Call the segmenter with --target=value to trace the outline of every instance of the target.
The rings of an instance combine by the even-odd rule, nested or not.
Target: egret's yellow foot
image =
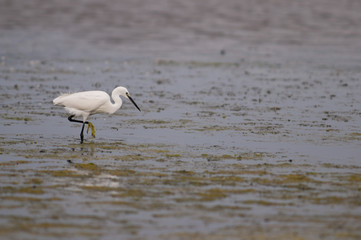
[[[89,128],[91,128],[92,135],[95,139],[95,129],[94,125],[90,122],[88,122],[87,134],[89,132]]]

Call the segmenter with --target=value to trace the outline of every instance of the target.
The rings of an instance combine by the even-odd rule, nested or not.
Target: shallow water
[[[208,22],[190,23],[169,22],[171,27],[162,32],[168,41],[158,39],[151,35],[136,43],[129,41],[120,46],[109,41],[113,36],[106,30],[92,31],[81,40],[75,30],[85,31],[87,25],[70,25],[70,31],[61,33],[62,26],[47,24],[56,28],[35,30],[24,21],[24,25],[12,23],[13,28],[2,27],[0,45],[4,47],[0,67],[1,131],[0,160],[0,236],[5,239],[149,239],[237,239],[241,236],[246,239],[359,239],[361,235],[360,183],[361,179],[360,143],[361,139],[361,81],[360,58],[353,43],[358,34],[348,38],[337,37],[325,38],[326,34],[302,40],[300,44],[268,43],[266,39],[267,31],[255,32],[244,39],[244,45],[237,45],[236,39],[226,35],[209,41],[204,48],[199,44],[171,51],[169,42],[186,44],[204,36],[197,31],[209,28]],[[80,144],[80,125],[68,122],[64,109],[52,105],[52,99],[62,93],[98,89],[110,92],[117,85],[125,85],[143,112],[139,112],[128,100],[113,116],[95,115],[89,119],[95,125],[96,139],[85,133],[85,144]],[[68,26],[67,18],[78,15],[75,10],[61,16],[59,24]],[[220,25],[227,23],[231,32],[233,26],[226,16],[216,13]],[[330,13],[347,18],[356,18],[349,11],[333,13],[330,6]],[[211,48],[220,42],[225,43],[225,50]],[[226,6],[219,9],[220,14],[231,9],[228,0]],[[258,45],[249,40],[262,38],[265,44]],[[292,39],[295,35],[286,27],[285,36]],[[156,46],[154,50],[142,48],[148,42]],[[148,13],[146,6],[138,9],[127,6],[136,11]],[[138,39],[133,28],[128,38]],[[91,29],[99,22],[88,19]],[[174,26],[189,30],[175,33]],[[29,8],[28,17],[36,13],[35,8]],[[336,45],[344,40],[350,47]],[[317,38],[326,45],[313,44]],[[307,11],[299,13],[307,20]],[[103,44],[93,42],[100,39],[105,39]],[[155,14],[156,22],[164,18]],[[160,4],[166,11],[171,6]],[[190,33],[192,26],[199,30]],[[76,45],[73,51],[65,50]],[[242,31],[234,33],[242,37]]]

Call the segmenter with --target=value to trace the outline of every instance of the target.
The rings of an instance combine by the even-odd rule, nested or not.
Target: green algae
[[[55,197],[51,198],[41,198],[37,197],[23,196],[17,196],[11,195],[13,196],[1,196],[1,199],[5,201],[18,202],[45,202],[60,201],[63,199]]]
[[[274,155],[269,153],[263,152],[246,152],[242,153],[232,155],[230,154],[217,155],[213,155],[205,153],[201,154],[201,158],[205,158],[210,161],[218,161],[230,159],[239,160],[261,160],[265,158],[273,157]]]
[[[255,168],[255,170],[244,168],[245,169],[229,170],[209,171],[205,171],[205,173],[212,175],[230,175],[243,176],[252,175],[263,176],[271,173],[263,169],[257,170]]]
[[[242,202],[245,204],[255,205],[264,206],[283,206],[288,204],[276,202],[272,201],[260,200],[247,200]]]
[[[279,186],[288,189],[296,189],[304,191],[307,190],[311,190],[317,186],[317,185],[321,185],[324,183],[320,181],[309,177],[310,174],[304,175],[306,174],[291,174],[281,175],[277,176],[273,174],[270,174],[265,177],[259,178],[261,177],[256,177],[251,180],[254,183],[256,183],[260,185],[269,186],[274,186],[272,187]]]
[[[186,61],[180,62],[182,61],[169,60],[165,60],[161,59],[156,61],[159,66],[175,66],[175,67],[184,65],[190,67],[204,67],[211,68],[230,67],[239,67],[239,63],[225,62],[218,62],[198,61]]]
[[[345,165],[330,163],[325,163],[321,164],[322,166],[323,167],[331,169],[333,168],[338,169],[343,169],[356,170],[361,169],[361,166],[349,165]]]
[[[140,154],[128,154],[130,155],[125,155],[114,158],[115,160],[130,161],[140,161],[147,160],[151,157],[144,156]]]
[[[137,172],[133,170],[129,169],[111,169],[106,171],[108,172],[108,173],[115,176],[122,177],[132,176],[136,175]]]
[[[333,196],[328,196],[326,197],[317,197],[309,199],[313,204],[324,205],[342,204],[346,202],[348,202],[347,198],[343,197]]]
[[[201,201],[214,201],[214,200],[223,198],[227,197],[227,195],[224,191],[223,189],[215,188],[214,189],[210,189],[205,192],[202,192],[198,193],[201,198]]]
[[[289,174],[287,175],[281,175],[280,183],[296,183],[313,182],[318,182],[314,180],[303,174]]]
[[[361,182],[361,174],[352,174],[350,175],[349,175],[345,177],[345,180],[350,182],[353,183],[357,184]]]
[[[245,179],[243,177],[234,175],[222,175],[216,176],[218,175],[201,174],[195,173],[191,171],[184,171],[180,172],[177,172],[181,174],[178,174],[172,175],[176,178],[173,180],[168,179],[168,184],[187,184],[197,186],[204,186],[217,184],[222,185],[235,185],[239,182],[244,182]]]
[[[20,160],[16,160],[18,161],[4,162],[0,162],[0,166],[12,166],[22,164],[30,164],[31,162],[32,161]]]
[[[82,189],[87,191],[104,192],[118,191],[122,189],[113,188],[115,187],[99,186],[90,186],[86,185],[88,186],[78,186]]]
[[[180,154],[174,153],[172,154],[166,154],[165,157],[168,158],[178,158],[183,156]]]
[[[100,171],[100,169],[96,164],[92,163],[77,163],[73,166],[76,168],[80,170],[84,170],[96,172]]]
[[[13,116],[4,115],[1,117],[7,120],[10,120],[23,121],[25,122],[32,121],[34,120],[30,117],[21,117],[15,116],[17,117]]]
[[[38,185],[43,183],[43,180],[39,178],[32,178],[30,179],[29,179],[25,182],[23,183],[28,184],[34,184]]]
[[[361,133],[357,132],[352,132],[345,136],[345,139],[348,141],[360,141],[361,139]]]
[[[33,186],[19,187],[5,186],[7,187],[0,187],[0,192],[3,193],[20,194],[44,194],[44,190],[41,188],[34,185]]]
[[[54,177],[69,177],[73,178],[84,177],[84,174],[82,174],[73,170],[69,169],[64,169],[66,170],[45,170],[41,172],[52,175]]]

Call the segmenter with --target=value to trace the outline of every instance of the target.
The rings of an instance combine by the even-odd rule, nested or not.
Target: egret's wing
[[[71,108],[91,113],[94,112],[101,106],[111,100],[108,94],[102,91],[87,91],[85,92],[81,92],[59,96],[59,97],[53,100],[54,104],[58,105],[62,105],[68,108]]]

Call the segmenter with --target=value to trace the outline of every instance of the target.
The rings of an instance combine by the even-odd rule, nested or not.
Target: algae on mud
[[[345,224],[342,229],[329,232],[334,223],[331,218],[336,216],[346,222],[351,219],[357,221],[357,215],[345,213],[342,209],[359,209],[359,163],[352,160],[358,151],[350,152],[345,156],[349,161],[338,162],[339,158],[326,155],[319,157],[317,152],[300,151],[298,147],[291,147],[310,139],[322,147],[322,143],[333,144],[356,144],[359,132],[353,128],[351,121],[349,130],[337,125],[331,127],[324,125],[323,120],[288,121],[280,116],[285,109],[264,112],[264,107],[250,107],[246,110],[232,111],[229,106],[214,108],[212,102],[202,101],[198,104],[173,98],[171,93],[154,100],[168,99],[168,104],[163,105],[164,111],[160,112],[161,120],[157,120],[154,114],[145,108],[146,115],[136,118],[132,115],[116,116],[106,120],[108,125],[117,126],[118,118],[124,119],[121,127],[116,131],[110,127],[98,124],[104,135],[88,141],[82,145],[76,144],[62,126],[50,125],[45,133],[32,123],[35,133],[29,132],[14,136],[2,135],[1,155],[7,160],[1,162],[2,169],[0,176],[3,180],[0,197],[3,203],[1,207],[3,219],[10,220],[1,227],[1,232],[15,237],[15,229],[28,236],[43,236],[46,228],[49,236],[58,236],[58,231],[66,232],[65,236],[72,234],[82,237],[94,234],[99,237],[110,236],[145,237],[154,228],[166,230],[153,232],[154,236],[160,237],[195,236],[205,239],[212,231],[223,232],[226,237],[235,238],[249,227],[248,220],[259,221],[260,229],[253,227],[260,235],[270,232],[270,223],[281,228],[286,223],[294,228],[293,236],[306,238],[305,229],[334,238],[341,236],[350,239],[357,239],[359,232],[352,224]],[[46,225],[39,220],[32,226],[25,217],[12,219],[16,210],[21,209],[31,220],[35,205],[38,214],[50,214],[51,223]],[[49,119],[59,124],[60,119],[47,114],[40,112],[32,112],[30,117],[42,121]],[[238,111],[247,111],[245,122],[237,123]],[[285,229],[272,235],[283,238],[291,234]],[[22,127],[17,119],[5,119],[11,125]],[[317,218],[318,228],[312,228],[313,218]],[[187,230],[173,232],[174,225]],[[295,120],[298,111],[288,110]],[[278,115],[279,124],[274,123],[274,114]],[[103,226],[103,221],[109,221],[114,224]],[[187,108],[187,114],[183,113],[181,106]],[[208,109],[199,115],[198,109]],[[173,225],[166,225],[166,221],[173,221]],[[280,143],[274,144],[275,135]],[[114,139],[114,133],[122,136]],[[212,114],[206,113],[211,108]],[[18,110],[24,113],[28,110]],[[248,232],[251,237],[257,237]]]

